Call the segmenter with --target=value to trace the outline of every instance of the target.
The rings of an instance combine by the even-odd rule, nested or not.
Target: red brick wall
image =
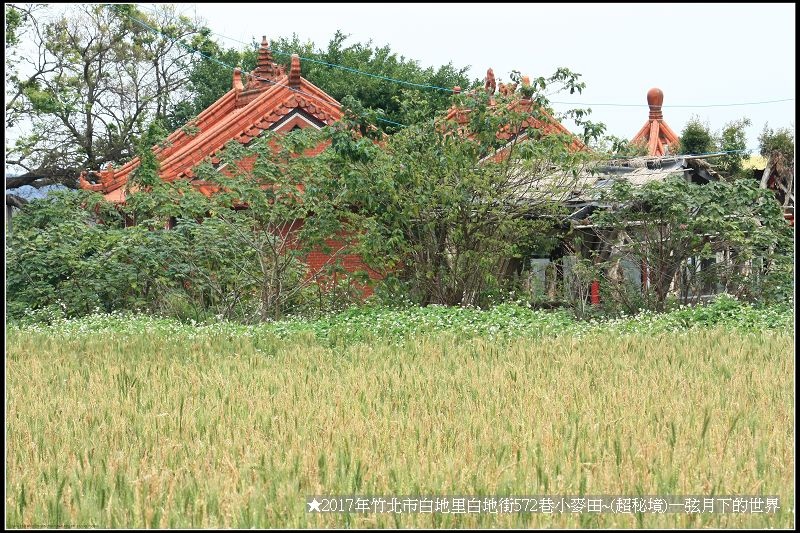
[[[309,267],[308,276],[314,276],[328,264],[336,264],[330,259],[342,247],[349,237],[342,234],[340,239],[325,241],[332,251],[329,255],[319,250],[313,251],[306,257],[306,263]],[[345,254],[338,258],[346,271],[352,273],[363,270],[368,272],[370,279],[379,280],[383,278],[381,274],[371,269],[365,264],[360,256],[353,254]],[[237,166],[244,172],[252,171],[256,156],[250,156],[239,162]],[[331,143],[326,141],[314,148],[305,151],[305,156],[316,156],[325,150]],[[298,220],[288,227],[283,229],[282,233],[285,238],[287,233],[298,231],[302,228],[304,221]],[[353,282],[354,286],[361,290],[365,298],[373,293],[373,288]],[[298,119],[284,125],[289,129],[295,125],[306,128],[308,124],[304,121]],[[205,186],[200,189],[205,195],[211,195],[220,188],[213,186]],[[329,280],[320,276],[317,283],[325,285]],[[230,176],[234,170],[227,167],[221,171]]]
[[[339,255],[335,253],[341,250],[351,236],[342,233],[338,239],[326,239],[326,244],[330,249],[330,253],[325,253],[319,249],[310,252],[305,261],[309,268],[308,275],[313,276],[318,274],[327,265],[332,265],[339,261],[347,272],[352,273],[360,271],[366,271],[372,280],[379,280],[384,277],[378,272],[369,268],[360,256],[355,254],[347,254]],[[352,282],[355,287],[362,291],[363,297],[368,297],[374,293],[372,287]],[[305,220],[299,220],[284,230],[284,234],[301,230]],[[330,281],[339,281],[336,279],[330,280],[320,275],[317,282],[323,285]]]

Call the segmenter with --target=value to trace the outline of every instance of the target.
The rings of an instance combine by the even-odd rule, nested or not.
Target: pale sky
[[[561,65],[581,74],[587,86],[582,95],[558,95],[554,100],[592,105],[592,120],[606,123],[607,133],[630,139],[647,120],[646,92],[653,86],[664,90],[664,119],[678,134],[694,114],[717,132],[728,122],[747,116],[754,123],[748,130],[748,148],[757,148],[757,138],[764,126],[794,128],[795,101],[757,105],[699,108],[670,108],[679,105],[731,104],[795,98],[795,4],[344,4],[210,3],[180,5],[181,13],[202,17],[212,31],[240,41],[296,35],[324,48],[338,28],[351,36],[347,43],[372,40],[375,45],[388,44],[395,53],[418,60],[423,67],[452,63],[457,67],[470,65],[470,78],[483,77],[490,66],[499,81],[508,81],[512,69],[531,76],[550,75]],[[226,45],[239,48],[244,45],[215,35]],[[635,107],[599,106],[603,103],[639,105]],[[554,105],[558,111],[570,108],[568,104]]]

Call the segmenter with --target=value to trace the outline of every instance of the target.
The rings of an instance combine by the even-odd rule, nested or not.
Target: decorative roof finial
[[[254,74],[259,78],[264,78],[272,80],[275,76],[276,72],[276,64],[274,63],[272,53],[266,36],[263,36],[260,48],[258,53],[257,64]],[[259,79],[258,82],[263,82],[264,80]]]
[[[244,89],[244,85],[242,81],[241,68],[237,66],[234,70],[233,75],[233,88],[236,92],[240,92]]]
[[[521,85],[520,92],[522,99],[526,100],[530,100],[533,95],[535,91],[535,88],[531,86],[530,78],[526,75],[521,77]]]
[[[496,86],[495,77],[492,68],[488,68],[485,83],[485,90],[491,95],[495,94]]]
[[[300,82],[300,60],[298,54],[292,54],[291,59],[290,72],[288,78],[290,88],[299,88]]]
[[[650,110],[649,116],[650,120],[662,120],[663,118],[662,108],[663,100],[663,92],[658,88],[651,88],[647,94],[647,100]]]

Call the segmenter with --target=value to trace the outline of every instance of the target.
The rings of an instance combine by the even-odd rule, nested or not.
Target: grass
[[[11,328],[22,328],[27,332],[45,329],[63,338],[82,337],[91,332],[135,335],[148,334],[187,338],[212,338],[247,337],[257,344],[263,339],[290,338],[300,334],[312,334],[318,342],[331,347],[347,345],[356,342],[403,344],[406,340],[444,332],[468,338],[479,337],[489,340],[506,340],[514,338],[548,338],[565,335],[575,338],[594,333],[637,333],[650,335],[667,332],[691,333],[695,329],[719,326],[738,331],[751,332],[793,329],[794,311],[788,306],[752,306],[722,295],[711,305],[679,308],[667,313],[658,314],[647,312],[615,319],[576,320],[570,312],[534,310],[518,304],[502,304],[486,311],[475,308],[450,308],[441,306],[388,308],[355,307],[340,313],[313,319],[294,317],[285,320],[256,325],[246,325],[219,320],[198,324],[193,321],[182,322],[175,319],[128,313],[97,314],[66,320],[59,311],[52,308],[31,312],[23,320],[14,322]]]
[[[255,327],[220,324],[199,327],[146,317],[97,316],[45,326],[13,325],[8,328],[6,367],[6,526],[201,527],[791,527],[794,523],[794,447],[793,336],[781,313],[758,322],[744,311],[713,312],[702,328],[666,316],[578,326],[556,314],[537,324],[528,310],[507,309],[505,322],[491,316],[468,317],[435,309],[402,319],[396,312],[352,313],[311,322]],[[306,514],[305,497],[316,494],[339,495],[665,495],[779,495],[782,509],[776,514],[715,515],[427,514]],[[484,329],[502,323],[512,335]],[[419,335],[401,325],[416,320]]]

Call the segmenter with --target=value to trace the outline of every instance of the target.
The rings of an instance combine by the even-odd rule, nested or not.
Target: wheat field
[[[236,336],[91,333],[61,337],[50,330],[8,331],[6,364],[6,527],[55,526],[139,527],[791,527],[794,523],[794,448],[793,338],[790,332],[770,331],[751,333],[709,328],[697,331],[653,334],[600,334],[500,341],[436,333],[397,343],[324,344],[310,334],[254,341]],[[779,495],[780,510],[766,514],[415,514],[323,514],[306,512],[307,495],[709,495]]]

